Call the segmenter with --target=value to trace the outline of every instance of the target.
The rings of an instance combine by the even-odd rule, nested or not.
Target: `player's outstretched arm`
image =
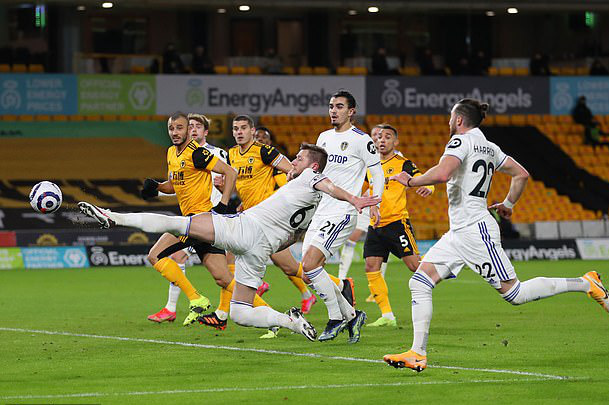
[[[289,159],[288,159],[284,156],[280,161],[275,168],[286,174],[291,171],[293,167]]]
[[[488,208],[496,209],[498,214],[503,217],[508,219],[511,217],[514,204],[519,200],[524,190],[529,177],[529,173],[525,168],[512,158],[508,157],[504,163],[498,168],[498,171],[508,174],[512,177],[509,191],[504,201],[500,203],[494,204]]]
[[[219,159],[214,166],[212,171],[223,175],[223,185],[221,203],[227,206],[230,200],[231,195],[235,187],[237,177],[237,173],[234,168],[233,168],[226,163]]]
[[[335,185],[332,181],[327,178],[319,182],[315,186],[316,189],[325,193],[339,200],[347,201],[357,209],[360,214],[363,208],[377,205],[381,202],[381,198],[375,196],[357,197],[353,195],[341,188]]]
[[[391,177],[390,180],[394,180],[408,187],[415,187],[432,185],[447,182],[458,168],[461,164],[461,160],[455,156],[445,155],[440,159],[439,163],[430,169],[423,175],[414,177],[410,176],[407,172],[403,171],[400,173]]]
[[[144,182],[142,190],[140,192],[141,197],[146,200],[159,196],[159,192],[163,195],[172,195],[176,193],[172,184],[169,180],[160,183],[153,179],[147,178]]]

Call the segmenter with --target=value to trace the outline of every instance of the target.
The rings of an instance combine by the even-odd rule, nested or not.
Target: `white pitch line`
[[[532,382],[544,382],[553,380],[546,378],[533,378],[529,379],[501,379],[479,380],[457,381],[415,381],[392,383],[372,383],[350,384],[312,385],[284,386],[258,387],[246,388],[248,387],[230,387],[201,389],[179,390],[149,391],[119,392],[111,392],[107,393],[101,392],[81,393],[46,395],[2,396],[0,400],[48,399],[69,398],[78,398],[120,396],[166,395],[204,393],[248,392],[263,391],[298,390],[309,389],[328,389],[382,387],[418,386],[433,385],[472,384],[496,384],[509,383]]]
[[[219,345],[212,345],[193,343],[150,339],[86,334],[56,331],[38,330],[15,328],[0,327],[0,331],[31,333],[77,337],[136,342],[199,348],[207,349],[226,350],[244,352],[251,352],[267,354],[272,354],[333,360],[339,360],[372,363],[385,363],[381,360],[339,356],[329,356],[313,353],[303,353],[263,349],[238,347]],[[568,379],[572,377],[514,370],[499,369],[474,368],[453,366],[428,365],[429,368],[445,369],[493,373],[517,375],[549,379],[560,380]]]

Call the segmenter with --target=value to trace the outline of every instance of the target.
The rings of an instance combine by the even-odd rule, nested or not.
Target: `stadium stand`
[[[598,219],[602,214],[598,204],[582,201],[582,196],[595,194],[592,192],[573,188],[570,192],[559,180],[564,178],[560,171],[577,171],[577,175],[585,176],[581,169],[568,165],[569,157],[564,155],[560,161],[556,159],[558,148],[549,156],[548,151],[552,145],[544,144],[541,149],[536,146],[530,149],[529,132],[523,133],[525,124],[542,126],[544,122],[555,122],[556,128],[566,125],[567,118],[550,116],[553,118],[537,115],[499,115],[488,121],[494,126],[485,129],[502,148],[508,149],[507,144],[518,145],[519,150],[513,154],[519,158],[522,154],[522,145],[533,151],[532,159],[522,162],[531,172],[532,178],[513,218],[513,222],[531,223],[535,221],[554,220],[579,220]],[[443,115],[389,115],[385,116],[367,115],[366,120],[366,130],[381,122],[389,122],[398,128],[400,145],[398,149],[407,157],[411,159],[424,171],[436,164],[443,151],[448,138],[447,129],[447,116]],[[276,143],[283,145],[290,156],[296,155],[301,142],[315,142],[318,133],[328,128],[326,116],[299,117],[281,116],[261,116],[259,122],[274,131]],[[435,197],[427,199],[418,198],[413,192],[408,199],[409,211],[420,239],[430,239],[437,238],[448,229],[446,190],[445,185],[437,187]],[[503,200],[509,188],[509,177],[501,173],[496,173],[489,195],[489,202]],[[549,160],[556,162],[556,168],[546,176],[544,170],[539,169],[536,162],[539,150],[545,150]],[[609,147],[596,147],[596,151],[604,156],[597,159],[609,166]],[[505,139],[513,139],[515,133],[528,140],[515,142],[505,142]],[[537,132],[538,142],[543,143],[544,136]],[[601,186],[592,178],[590,182]],[[552,182],[552,177],[559,179]],[[574,133],[570,137],[577,137]],[[545,183],[552,183],[551,187]],[[594,168],[598,171],[604,169]]]

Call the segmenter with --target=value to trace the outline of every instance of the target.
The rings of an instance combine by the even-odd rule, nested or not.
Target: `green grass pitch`
[[[391,368],[380,361],[384,354],[407,350],[411,342],[410,311],[407,268],[395,263],[389,266],[387,277],[393,309],[398,318],[398,329],[364,328],[361,341],[355,345],[346,344],[346,333],[329,343],[312,342],[283,330],[276,340],[259,340],[264,330],[240,327],[231,322],[224,332],[197,325],[181,327],[187,304],[182,295],[178,308],[178,321],[171,324],[152,324],[145,317],[163,307],[168,285],[152,268],[106,268],[67,270],[21,270],[0,272],[0,403],[125,404],[244,403],[475,403],[552,404],[558,402],[607,403],[609,395],[609,315],[583,293],[571,293],[517,307],[507,304],[473,272],[465,269],[458,279],[444,282],[434,289],[434,310],[429,347],[429,368],[421,373]],[[548,261],[515,264],[521,281],[537,276],[574,277],[594,268],[609,279],[609,262]],[[269,267],[267,277],[272,289],[263,297],[281,312],[300,302],[299,293],[276,267]],[[358,307],[366,311],[371,322],[381,315],[375,304],[364,302],[369,293],[362,265],[353,265],[350,275],[355,278]],[[191,281],[217,305],[219,293],[206,269],[195,267],[187,271]],[[320,333],[328,317],[324,305],[319,301],[308,316]]]

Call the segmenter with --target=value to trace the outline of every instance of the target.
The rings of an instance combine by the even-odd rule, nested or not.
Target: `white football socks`
[[[346,278],[353,260],[354,250],[356,243],[348,239],[342,249],[338,274],[338,278],[342,280],[342,279]]]
[[[236,323],[242,326],[248,326],[262,328],[268,328],[277,326],[289,329],[295,332],[300,333],[297,325],[292,320],[289,315],[281,313],[267,306],[262,306],[254,307],[250,304],[235,301],[231,301],[230,306],[230,315],[232,320]]]
[[[589,288],[589,282],[582,278],[552,278],[539,277],[522,282],[518,281],[510,290],[501,295],[505,300],[514,305],[519,305],[544,298],[567,292],[586,292]]]
[[[187,235],[188,229],[190,225],[191,217],[173,216],[169,216],[160,214],[146,213],[118,213],[110,211],[106,211],[109,217],[118,225],[137,228],[150,233],[161,233],[166,232],[178,235]]]
[[[343,318],[342,312],[338,302],[336,290],[336,285],[332,280],[322,266],[305,273],[311,282],[311,287],[316,291],[318,296],[324,301],[328,311],[328,316],[330,320],[342,320]]]
[[[169,283],[168,299],[165,308],[172,312],[176,312],[177,304],[181,290],[180,288],[172,283]],[[186,273],[186,264],[178,264],[178,265],[184,274]]]
[[[383,262],[381,266],[380,271],[383,277],[384,278],[385,278],[385,274],[387,269],[388,264],[387,262]]]
[[[413,342],[411,349],[421,355],[427,355],[426,349],[429,333],[429,328],[433,313],[432,294],[432,290],[436,285],[425,273],[416,271],[411,278],[409,282],[409,286],[411,291],[412,301]]]

